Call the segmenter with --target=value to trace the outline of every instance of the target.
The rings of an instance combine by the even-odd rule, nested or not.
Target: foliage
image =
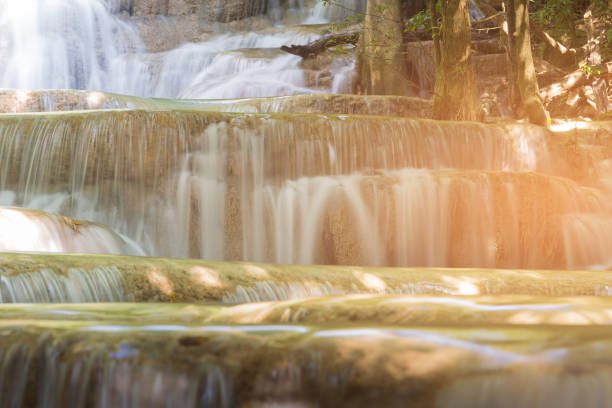
[[[579,64],[579,68],[587,75],[587,79],[595,75],[599,75],[601,74],[601,70],[586,63],[583,62]]]
[[[576,32],[576,22],[581,19],[588,7],[592,5],[603,15],[610,15],[610,8],[607,0],[532,0],[532,8],[531,19],[545,27],[562,31]]]
[[[599,23],[606,27],[612,27],[612,10],[608,2],[603,0],[594,0],[594,3],[596,11],[602,21]],[[612,58],[612,28],[607,28],[604,33],[604,37],[602,47],[602,57],[607,60]]]
[[[411,17],[404,22],[405,32],[410,32],[414,33],[419,29],[423,29],[427,32],[431,32],[432,37],[435,37],[439,31],[440,27],[440,21],[432,21],[432,12],[430,8],[425,9],[427,10],[422,10],[415,15]],[[437,15],[441,14],[440,6],[440,2],[438,0],[435,5]]]
[[[539,24],[546,27],[573,31],[575,27],[574,22],[578,19],[582,17],[583,9],[576,0],[546,0],[543,5],[538,6],[533,14],[532,12],[531,18]]]
[[[414,16],[405,21],[405,30],[408,32],[412,32],[416,31],[420,27],[424,27],[426,28],[431,26],[431,10],[428,9],[424,11],[423,10],[418,13]]]

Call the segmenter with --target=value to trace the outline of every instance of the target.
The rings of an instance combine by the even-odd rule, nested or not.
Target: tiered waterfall
[[[612,122],[576,122],[550,129],[519,123],[486,124],[436,121],[424,118],[428,102],[411,97],[350,96],[355,60],[353,53],[312,63],[278,50],[281,45],[304,44],[321,37],[331,22],[363,11],[365,1],[327,2],[256,0],[218,2],[213,0],[0,0],[0,117],[0,304],[0,390],[0,405],[8,407],[265,407],[269,406],[604,407],[612,403],[612,257]]]

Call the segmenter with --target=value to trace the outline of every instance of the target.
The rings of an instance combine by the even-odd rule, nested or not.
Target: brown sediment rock
[[[168,101],[165,109],[182,108],[186,110],[222,111],[233,112],[258,113],[337,114],[393,116],[416,118],[427,118],[431,116],[431,101],[412,97],[365,95],[312,94],[278,97],[241,99],[220,104],[215,101]],[[137,108],[163,110],[164,100],[155,101],[136,97],[129,97],[94,91],[62,90],[42,90],[38,91],[6,89],[0,91],[0,113],[63,112],[77,110],[95,110]]]
[[[419,98],[395,96],[366,95],[342,95],[332,94],[328,95],[314,94],[312,95],[300,95],[284,97],[264,98],[254,98],[243,102],[238,101],[230,106],[231,111],[239,111],[242,106],[248,111],[252,108],[254,112],[267,113],[306,113],[376,115],[404,117],[427,118],[431,116],[432,101]]]
[[[146,48],[147,52],[152,53],[157,53],[170,50],[175,48],[186,42],[196,42],[203,41],[210,35],[202,32],[200,20],[197,14],[181,15],[162,16],[154,15],[136,16],[130,19],[135,26]]]
[[[173,109],[254,113],[288,113],[307,114],[312,113],[333,115],[338,114],[392,116],[418,118],[427,118],[431,116],[431,101],[418,98],[395,96],[325,94],[314,94],[274,97],[230,100],[222,103],[213,100],[205,101],[149,99],[94,91],[66,90],[31,90],[1,89],[0,94],[0,113],[55,112],[63,112],[77,110],[95,110],[137,108],[158,110],[173,110]]]
[[[123,11],[129,11],[132,15],[139,16],[149,16],[153,15],[172,16],[199,15],[201,18],[213,21],[227,22],[241,19],[263,13],[267,8],[267,0],[231,0],[220,2],[216,0],[167,0],[162,2],[155,0],[134,0],[129,2],[130,4],[124,4],[119,8]]]
[[[125,107],[125,103],[116,98],[111,94],[94,91],[66,90],[29,90],[7,89],[0,89],[0,113],[50,112],[55,111],[90,110],[91,109],[112,109]]]

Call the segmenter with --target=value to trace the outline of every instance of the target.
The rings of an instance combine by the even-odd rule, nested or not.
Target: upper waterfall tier
[[[316,1],[282,2],[272,0],[228,1],[172,1],[160,2],[148,0],[59,0],[51,1],[29,0],[0,0],[0,56],[4,62],[0,68],[0,88],[43,89],[76,89],[115,92],[141,96],[209,98],[286,95],[317,92],[342,92],[350,90],[352,59],[338,58],[317,69],[300,66],[300,57],[278,51],[281,45],[305,44],[324,35],[325,27],[311,24],[326,22],[339,18],[354,6],[357,13],[362,7],[362,1],[346,0],[350,7],[331,5],[321,8]],[[219,22],[245,21],[241,29]],[[298,25],[306,20],[310,25]]]
[[[82,1],[78,0],[45,1],[35,0],[15,1],[11,0],[0,0],[0,52],[3,62],[0,72],[0,87],[33,89],[50,88],[107,89],[114,75],[119,74],[113,70],[119,59],[128,52],[141,51],[143,47],[135,29],[110,14],[107,5],[101,0]]]

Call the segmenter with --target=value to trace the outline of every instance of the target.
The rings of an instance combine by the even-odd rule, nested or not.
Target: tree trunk
[[[479,115],[477,88],[470,46],[471,40],[471,27],[467,0],[441,0],[442,25],[440,31],[440,60],[437,66],[437,76],[434,93],[433,118],[448,120],[477,120]]]
[[[401,18],[401,0],[368,0],[363,32],[360,36],[358,53],[357,70],[359,76],[358,93],[386,95],[415,95],[414,85],[407,78],[407,65],[404,59],[403,50],[403,22]]]
[[[603,40],[603,33],[595,27],[595,17],[593,14],[593,7],[589,7],[584,16],[585,25],[587,36],[587,60],[586,64],[591,67],[596,67],[602,63],[601,47],[601,43]],[[593,83],[592,90],[593,90],[592,101],[598,113],[606,113],[612,110],[612,105],[608,98],[608,93],[607,80],[600,78]]]
[[[506,0],[506,7],[508,30],[509,79],[509,99],[514,112],[519,116],[526,115],[531,123],[547,126],[548,120],[544,106],[540,98],[536,75],[531,48],[528,7],[528,0]]]
[[[431,27],[433,44],[434,56],[434,62],[437,72],[441,57],[440,39],[439,22],[440,17],[437,10],[436,5],[436,0],[428,0],[427,7],[430,11],[431,15]]]
[[[523,109],[518,82],[518,67],[516,43],[516,23],[515,0],[505,0],[504,4],[506,12],[506,28],[507,36],[506,41],[508,68],[507,72],[508,88],[508,101],[511,109],[517,117],[523,116]]]

